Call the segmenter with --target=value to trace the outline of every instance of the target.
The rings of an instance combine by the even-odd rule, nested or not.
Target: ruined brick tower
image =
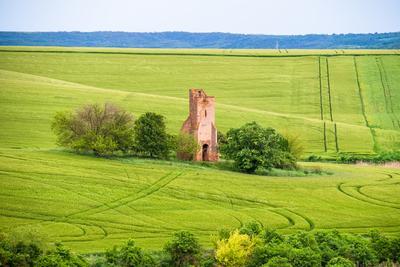
[[[194,155],[193,160],[198,161],[218,161],[217,140],[217,130],[215,126],[215,98],[212,96],[207,96],[205,92],[201,89],[189,89],[189,115],[181,128],[181,132],[192,134],[199,144],[199,151]],[[186,156],[182,155],[179,157],[183,158]]]

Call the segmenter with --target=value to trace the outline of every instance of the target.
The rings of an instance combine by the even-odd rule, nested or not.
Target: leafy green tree
[[[353,267],[355,266],[353,262],[350,260],[339,256],[331,259],[326,266],[329,267]]]
[[[396,260],[392,257],[392,247],[391,240],[378,231],[377,230],[373,230],[368,233],[368,236],[370,239],[372,249],[375,251],[377,258],[379,262],[383,262],[388,260],[392,260],[392,261]]]
[[[177,266],[175,267],[194,265],[198,263],[199,259],[199,255],[201,248],[197,239],[193,234],[187,231],[179,231],[173,235],[172,240],[165,245],[164,250],[166,252],[170,255],[170,266]]]
[[[294,168],[296,163],[295,158],[289,151],[288,141],[281,135],[271,128],[263,128],[255,122],[248,123],[239,128],[231,129],[227,132],[227,139],[226,144],[221,144],[221,153],[228,159],[232,159],[239,170],[249,173],[253,173],[260,167],[268,169],[273,167],[278,168]]]
[[[195,139],[193,135],[185,133],[180,133],[176,138],[175,146],[175,150],[177,155],[180,159],[191,160],[193,159],[194,154],[198,151],[199,147],[199,145]]]
[[[107,262],[116,266],[127,267],[133,266],[142,267],[150,267],[155,265],[155,263],[151,256],[143,252],[142,249],[136,246],[134,240],[128,240],[124,245],[120,247],[114,246],[112,250],[106,251],[106,258]]]
[[[31,266],[35,266],[34,264],[38,257],[43,253],[40,247],[36,244],[32,242],[18,241],[16,243],[12,241],[6,236],[4,234],[0,234],[0,266],[11,266],[9,267],[16,266],[20,267]]]
[[[117,151],[128,152],[131,148],[133,144],[133,116],[129,113],[119,108],[112,104],[107,103],[103,105],[92,104],[81,107],[72,112],[60,112],[55,115],[51,127],[57,136],[57,142],[59,145],[73,149],[77,151],[88,152],[92,151],[99,156],[103,156],[110,155]]]
[[[251,221],[243,225],[239,230],[240,234],[245,234],[251,237],[254,237],[260,234],[263,230],[263,228],[261,224],[255,221]]]
[[[272,258],[265,264],[261,266],[263,267],[292,267],[292,266],[287,258],[279,257],[281,256],[277,256]]]
[[[166,131],[165,118],[161,115],[151,112],[147,112],[139,117],[135,122],[134,131],[134,145],[135,151],[141,155],[150,157],[155,158],[167,158],[171,147],[170,138]]]
[[[293,267],[317,267],[321,266],[321,257],[317,250],[316,252],[309,247],[305,247],[307,248],[294,249],[290,250],[289,255],[289,260]]]
[[[80,256],[75,255],[68,249],[64,247],[61,243],[57,243],[55,249],[48,251],[43,255],[39,257],[35,265],[35,266],[40,267],[85,267],[89,264]]]

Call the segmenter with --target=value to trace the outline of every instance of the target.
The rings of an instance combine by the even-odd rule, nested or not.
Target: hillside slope
[[[141,246],[151,249],[159,248],[177,230],[186,229],[195,233],[205,245],[210,245],[210,236],[223,227],[237,227],[246,222],[254,220],[285,233],[299,230],[330,229],[336,228],[342,231],[363,232],[376,228],[390,234],[400,234],[400,170],[380,167],[356,166],[314,163],[301,163],[304,168],[320,168],[333,174],[300,177],[266,177],[229,172],[193,164],[135,159],[103,159],[71,153],[55,146],[55,138],[50,129],[51,119],[57,111],[68,110],[89,102],[113,102],[138,115],[146,111],[154,111],[165,115],[170,133],[177,133],[188,112],[187,88],[202,87],[208,94],[217,96],[217,126],[223,131],[253,120],[280,130],[298,134],[304,140],[308,154],[332,155],[339,151],[355,153],[371,153],[375,150],[398,148],[400,137],[399,125],[400,69],[399,56],[379,50],[375,55],[352,55],[349,50],[339,57],[333,50],[320,56],[317,51],[288,51],[289,56],[271,56],[269,51],[234,51],[246,56],[221,56],[222,51],[208,51],[209,55],[183,55],[188,51],[173,51],[176,55],[166,55],[172,51],[153,52],[138,50],[101,50],[96,53],[86,53],[87,49],[79,49],[74,52],[14,52],[2,50],[0,56],[0,231],[11,232],[29,231],[42,234],[48,242],[62,241],[79,252],[102,251],[131,237]],[[250,56],[256,52],[267,57]]]

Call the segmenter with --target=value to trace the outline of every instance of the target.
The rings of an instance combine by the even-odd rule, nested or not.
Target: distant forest
[[[259,48],[301,49],[400,49],[400,32],[386,33],[362,34],[334,34],[330,35],[320,34],[298,35],[266,35],[244,34],[218,33],[163,32],[146,33],[130,32],[119,32],[104,31],[100,32],[0,32],[0,46],[58,46],[81,47],[124,47],[147,48],[223,48],[228,49],[250,48],[261,49]]]

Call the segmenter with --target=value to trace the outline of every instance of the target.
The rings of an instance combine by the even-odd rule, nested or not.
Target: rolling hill
[[[209,245],[209,236],[222,227],[236,227],[250,220],[255,220],[286,233],[298,230],[335,229],[362,233],[373,227],[395,235],[400,233],[399,170],[373,166],[359,166],[322,163],[300,163],[305,168],[321,168],[332,173],[292,178],[285,173],[275,177],[256,176],[224,171],[196,164],[128,158],[120,159],[104,159],[75,154],[57,147],[49,125],[55,112],[74,108],[86,103],[111,101],[127,109],[137,116],[146,111],[153,111],[165,115],[170,133],[177,133],[188,112],[187,89],[193,87],[203,88],[210,95],[216,95],[217,126],[222,132],[253,120],[281,131],[298,134],[304,142],[307,154],[330,156],[340,153],[368,154],[400,148],[400,60],[397,50],[209,50],[94,49],[83,48],[1,47],[0,56],[0,231],[36,231],[46,236],[49,242],[61,240],[80,252],[101,251],[130,237],[146,248],[159,248],[175,230],[186,229],[194,232],[204,244]]]

